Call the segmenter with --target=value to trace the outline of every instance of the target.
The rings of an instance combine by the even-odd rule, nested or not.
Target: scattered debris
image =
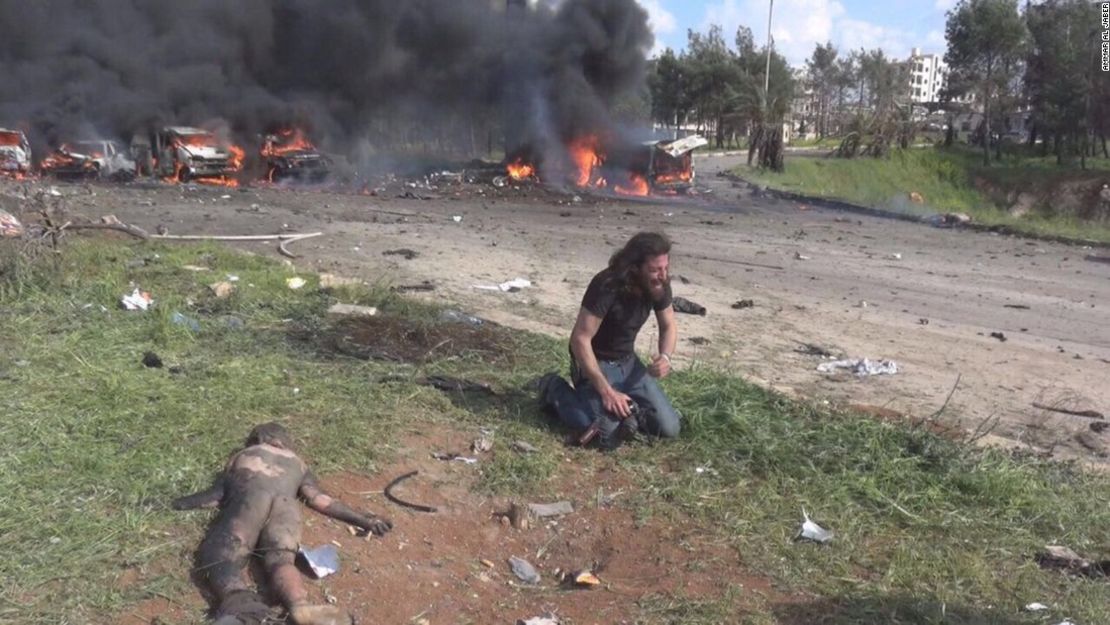
[[[526,454],[531,453],[538,453],[539,449],[525,441],[518,440],[513,442],[511,445],[511,449],[517,452]]]
[[[497,395],[490,384],[441,375],[432,375],[419,380],[418,384],[430,386],[442,391],[451,392],[482,392],[491,395]]]
[[[1097,421],[1089,424],[1089,429],[1096,434],[1100,434],[1104,432],[1108,429],[1110,429],[1110,423]]]
[[[229,297],[234,291],[235,287],[231,282],[225,281],[220,281],[209,285],[209,288],[217,299],[223,299]]]
[[[473,285],[475,289],[507,292],[516,292],[533,285],[528,279],[518,278],[504,282],[498,285]]]
[[[795,352],[805,355],[827,358],[835,357],[833,353],[827,349],[818,345],[809,343],[800,343],[799,347],[795,348]]]
[[[396,292],[429,292],[435,290],[436,286],[425,279],[422,283],[414,285],[400,285],[392,287],[392,290]]]
[[[286,280],[286,283],[289,289],[296,290],[304,287],[307,282],[303,278],[297,277],[291,277]]]
[[[794,257],[796,260],[800,260],[805,261],[811,260],[811,257],[809,256],[804,255],[799,252],[796,252]]]
[[[531,518],[527,507],[520,504],[514,501],[510,503],[508,511],[504,513],[496,513],[495,516],[499,516],[503,524],[506,523],[519,530],[525,530],[529,529]]]
[[[585,569],[574,574],[572,578],[575,585],[585,587],[596,587],[601,584],[601,580],[589,569]]]
[[[731,305],[731,308],[739,310],[739,309],[754,308],[754,301],[750,299],[743,299],[739,300]]]
[[[902,258],[902,254],[900,253],[893,253],[889,255],[888,254],[888,259],[893,260],[901,260]]]
[[[989,336],[998,340],[1001,342],[1006,342],[1007,338],[1003,332],[991,332]]]
[[[924,204],[925,200],[922,194],[918,192],[914,191],[909,193],[909,200],[914,203],[919,204]]]
[[[143,354],[142,364],[148,368],[163,368],[163,361],[155,352],[148,351]]]
[[[1007,308],[1022,310],[1030,310],[1030,306],[1026,305],[1018,304],[1004,304],[1004,307]]]
[[[937,227],[950,227],[968,224],[973,220],[969,215],[962,213],[945,213],[931,216],[927,218],[928,222]]]
[[[477,453],[487,453],[493,449],[494,445],[493,440],[487,436],[482,436],[472,441],[471,448],[472,452]]]
[[[1090,577],[1110,575],[1110,560],[1099,562],[1093,562],[1080,556],[1070,548],[1058,545],[1047,545],[1044,550],[1038,553],[1035,558],[1038,564],[1044,568],[1058,569]]]
[[[555,503],[545,504],[527,504],[528,512],[533,516],[540,519],[555,516],[560,516],[574,513],[573,505],[568,501],[560,501]]]
[[[476,327],[484,324],[486,320],[452,309],[448,309],[441,312],[440,317],[441,321],[456,323],[462,323]]]
[[[1023,607],[1023,611],[1030,612],[1044,611],[1049,609],[1047,605],[1038,602],[1034,602],[1028,604]]]
[[[401,248],[397,249],[383,251],[381,255],[390,256],[396,255],[401,256],[406,260],[411,260],[419,256],[419,253],[413,250],[406,248]]]
[[[453,217],[452,215],[452,220],[456,223],[460,223],[463,219],[461,215],[454,215]]]
[[[1080,432],[1075,435],[1075,440],[1098,457],[1106,457],[1110,454],[1110,450],[1107,445],[1098,434],[1089,430]]]
[[[1085,258],[1086,261],[1101,263],[1110,264],[1110,257],[1105,256],[1091,255],[1087,255]]]
[[[423,512],[434,513],[438,510],[434,507],[410,502],[400,499],[391,491],[402,482],[418,474],[418,471],[415,470],[398,477],[391,481],[384,489],[384,496],[390,501],[398,505]]]
[[[817,371],[824,373],[833,373],[840,369],[846,369],[858,376],[893,375],[898,372],[898,366],[896,362],[889,360],[874,360],[863,358],[861,359],[844,359],[818,364]]]
[[[370,307],[350,304],[337,303],[330,306],[327,312],[329,316],[336,317],[371,317],[377,315],[378,309],[374,307]]]
[[[809,518],[805,509],[803,507],[803,521],[800,529],[794,540],[808,540],[822,544],[830,542],[834,537],[833,533],[823,528]]]
[[[541,617],[535,617],[527,619],[519,619],[515,625],[561,625],[561,621],[553,615],[548,615]]]
[[[319,275],[319,288],[325,290],[341,287],[362,285],[362,281],[357,279],[343,277],[328,273],[323,273]]]
[[[211,271],[211,269],[207,267],[198,266],[194,265],[183,265],[181,268],[188,271],[197,272],[204,272]]]
[[[920,326],[921,325],[929,325],[930,322],[928,318],[919,318],[918,322]]]
[[[141,291],[136,287],[131,294],[122,296],[120,301],[124,309],[130,311],[146,311],[149,307],[153,305],[153,300],[149,292]]]
[[[704,346],[710,344],[710,340],[707,338],[699,336],[694,336],[687,339],[691,344],[699,346]]]
[[[315,548],[307,549],[302,545],[299,549],[299,553],[305,560],[309,567],[317,578],[322,578],[339,571],[339,555],[337,547],[335,545],[328,543]]]
[[[24,232],[24,228],[18,219],[13,215],[3,210],[0,210],[0,238],[17,238],[22,236]]]
[[[1073,410],[1049,405],[1033,401],[1032,406],[1039,409],[1076,416],[1102,420],[1106,417],[1101,413],[1094,410]]]
[[[705,307],[692,301],[682,297],[674,297],[672,300],[672,305],[675,311],[681,313],[705,316],[707,312]]]
[[[463,456],[457,453],[431,452],[431,457],[438,460],[445,461],[458,461],[467,464],[477,464],[477,458]]]
[[[171,322],[176,325],[182,325],[188,327],[192,332],[200,332],[200,325],[198,321],[179,312],[174,312],[171,316]]]
[[[541,581],[541,577],[534,567],[527,561],[518,557],[514,556],[509,558],[509,562],[512,572],[522,581],[528,584],[537,584]]]

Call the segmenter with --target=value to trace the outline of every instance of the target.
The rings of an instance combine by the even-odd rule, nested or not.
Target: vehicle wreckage
[[[291,179],[315,182],[323,181],[329,174],[332,167],[332,160],[322,153],[305,136],[299,129],[284,129],[275,133],[264,135],[259,153],[264,160],[266,168],[266,179],[272,183],[285,179]]]
[[[40,163],[40,169],[44,175],[50,175],[60,178],[106,178],[119,181],[132,180],[136,173],[136,165],[125,147],[117,141],[100,139],[63,143],[59,148]]]
[[[0,128],[0,175],[5,175],[20,178],[30,173],[32,164],[30,143],[23,131]]]
[[[155,134],[154,150],[156,162],[155,172],[164,179],[185,182],[197,179],[220,180],[230,183],[232,177],[242,169],[243,150],[219,138],[209,131],[191,127],[175,127],[165,127]]]

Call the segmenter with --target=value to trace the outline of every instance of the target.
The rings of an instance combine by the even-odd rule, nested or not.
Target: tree
[[[816,130],[820,138],[827,136],[830,114],[830,109],[837,82],[837,50],[830,42],[823,44],[817,44],[810,58],[806,62],[807,73],[817,101],[816,124]]]
[[[688,80],[686,64],[670,48],[666,48],[649,70],[648,84],[652,102],[652,119],[662,121],[664,125],[678,127],[685,119],[690,107],[687,84]]]
[[[974,86],[984,108],[984,161],[988,166],[991,161],[991,122],[994,109],[1012,81],[1022,59],[1026,46],[1028,31],[1018,11],[1016,0],[961,0],[958,5],[947,13],[946,34],[948,48],[945,58],[946,63]]]

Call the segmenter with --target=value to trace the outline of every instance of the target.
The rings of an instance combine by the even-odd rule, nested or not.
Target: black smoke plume
[[[584,131],[604,131],[612,126],[607,113],[614,98],[642,87],[646,54],[653,42],[645,13],[634,0],[566,0],[506,9],[504,0],[131,0],[0,0],[0,126],[25,127],[39,146],[95,133],[125,139],[164,124],[224,125],[246,143],[277,124],[304,123],[326,148],[350,153],[384,151],[399,146],[421,145],[477,153],[505,141],[511,146],[557,141]]]

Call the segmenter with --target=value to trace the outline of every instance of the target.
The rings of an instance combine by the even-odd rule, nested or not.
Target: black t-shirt
[[[633,354],[636,336],[652,312],[663,310],[672,305],[672,293],[668,283],[661,299],[653,302],[649,296],[638,297],[623,290],[608,268],[595,275],[591,281],[582,300],[582,307],[602,319],[601,325],[592,340],[594,354],[598,360],[619,360]]]

